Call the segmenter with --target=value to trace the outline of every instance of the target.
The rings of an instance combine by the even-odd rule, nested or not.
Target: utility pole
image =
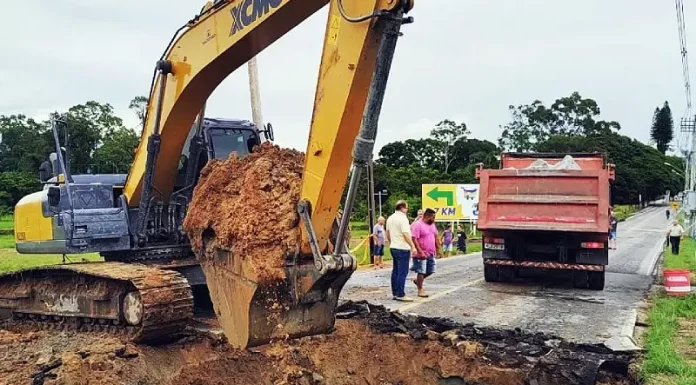
[[[374,194],[376,194],[378,198],[379,212],[379,216],[382,216],[382,202],[383,204],[382,198],[383,196],[386,197],[388,193],[389,192],[385,189],[381,189]]]
[[[685,152],[686,159],[685,160],[685,181],[684,190],[686,191],[693,190],[696,179],[696,156],[694,156],[694,152],[696,149],[696,117],[682,117],[680,124],[681,131],[688,134],[691,138],[691,146]]]
[[[368,237],[372,232],[376,222],[375,211],[374,188],[374,183],[373,162],[371,158],[367,165],[367,181],[368,205],[367,203],[368,211]],[[368,244],[370,248],[370,263],[374,265],[374,256],[372,252],[374,244],[374,241],[372,237],[370,237]]]
[[[689,191],[693,191],[696,183],[696,157],[694,152],[696,149],[696,118],[691,116],[687,117],[682,117],[680,126],[681,130],[691,136],[691,146],[686,150],[685,169],[685,183],[682,204],[682,211],[684,209],[685,227],[689,228],[693,222],[694,218],[687,205],[689,201]]]
[[[264,128],[261,107],[260,95],[258,77],[258,71],[256,57],[254,57],[247,62],[249,77],[249,83],[251,100],[252,118],[254,123],[258,129],[263,130]]]
[[[694,152],[696,149],[696,118],[692,118],[689,123],[689,125],[692,141],[691,146],[687,160],[689,165],[688,169],[690,170],[689,177],[689,181],[687,186],[687,190],[694,190],[694,186],[696,183],[696,156],[694,156]]]

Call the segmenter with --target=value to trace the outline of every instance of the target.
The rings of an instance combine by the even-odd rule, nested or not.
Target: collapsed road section
[[[629,373],[636,356],[629,353],[614,353],[600,345],[579,345],[548,335],[459,324],[446,319],[410,316],[388,311],[383,307],[361,302],[348,302],[338,308],[338,319],[331,333],[292,340],[278,341],[252,349],[236,350],[222,339],[194,332],[176,343],[160,346],[126,344],[112,335],[47,330],[28,333],[0,330],[0,384],[75,385],[108,384],[131,385],[139,384],[168,385],[266,384],[309,385],[315,384],[348,385],[360,384],[391,385],[623,385],[636,384]]]

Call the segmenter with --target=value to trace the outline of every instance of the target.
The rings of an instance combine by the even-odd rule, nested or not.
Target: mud
[[[287,255],[295,255],[300,242],[299,217],[296,208],[299,198],[304,160],[303,153],[289,149],[282,149],[266,141],[253,153],[241,159],[232,154],[227,160],[212,160],[203,169],[184,222],[184,228],[191,241],[193,249],[202,263],[214,262],[217,249],[229,250],[236,258],[243,259],[247,276],[256,282],[276,281],[285,279],[284,262]]]
[[[389,312],[381,306],[349,302],[340,307],[335,330],[330,334],[278,342],[249,350],[235,350],[222,338],[191,331],[187,337],[172,344],[160,346],[133,345],[106,334],[47,331],[32,333],[14,333],[0,329],[0,384],[65,385],[117,384],[130,385],[220,385],[224,384],[257,385],[373,384],[378,385],[558,385],[626,385],[637,384],[628,374],[628,368],[637,357],[627,353],[614,353],[600,345],[576,345],[552,336],[458,324],[445,319],[408,316]]]

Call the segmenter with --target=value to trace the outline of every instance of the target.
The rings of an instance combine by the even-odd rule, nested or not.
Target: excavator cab
[[[241,158],[253,152],[255,146],[260,145],[262,141],[261,135],[265,134],[266,140],[272,140],[272,134],[268,135],[269,129],[272,133],[272,127],[269,123],[265,129],[261,130],[252,122],[240,119],[204,118],[201,129],[197,130],[197,124],[192,127],[187,138],[182,151],[177,172],[177,180],[175,186],[175,192],[187,187],[187,173],[191,172],[194,175],[188,176],[189,184],[195,185],[202,169],[210,159],[225,160],[233,153]],[[195,166],[189,171],[189,163],[194,157],[198,158]]]

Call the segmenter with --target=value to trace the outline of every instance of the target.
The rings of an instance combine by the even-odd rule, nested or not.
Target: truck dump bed
[[[568,154],[504,153],[501,157],[501,169],[478,169],[477,174],[480,180],[479,212],[478,227],[482,230],[531,230],[597,233],[607,233],[609,227],[608,218],[610,187],[610,180],[614,179],[613,165],[605,165],[603,154]]]

